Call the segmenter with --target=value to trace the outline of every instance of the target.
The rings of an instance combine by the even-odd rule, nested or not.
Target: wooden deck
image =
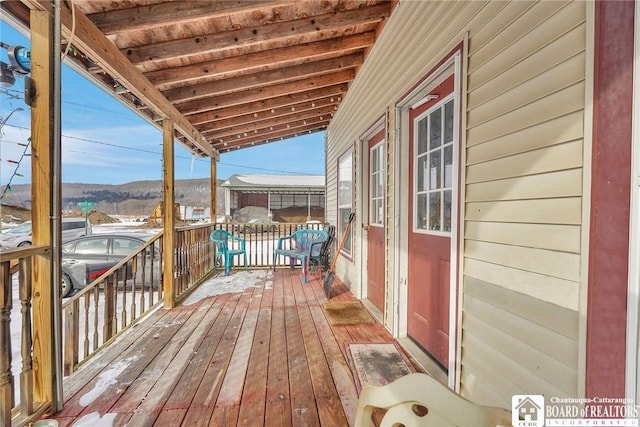
[[[357,401],[356,387],[346,356],[345,343],[394,341],[380,323],[343,326],[330,326],[322,306],[327,300],[322,291],[322,278],[312,274],[308,284],[302,286],[299,270],[277,270],[272,278],[243,292],[205,298],[191,305],[182,305],[170,310],[160,309],[66,380],[64,409],[53,417],[63,426],[69,426],[90,413],[114,414],[116,426],[231,426],[235,425],[276,426],[347,426],[353,423]],[[332,301],[355,300],[347,288],[336,279]]]

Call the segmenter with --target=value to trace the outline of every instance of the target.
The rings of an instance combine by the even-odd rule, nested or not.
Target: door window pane
[[[438,109],[430,114],[430,131],[429,135],[430,141],[430,149],[433,149],[441,145],[441,109]]]
[[[454,119],[454,110],[453,105],[454,101],[452,100],[445,104],[444,110],[444,117],[445,115],[444,124],[444,142],[445,144],[453,141]]]
[[[427,200],[428,194],[421,194],[417,196],[416,205],[416,228],[426,230],[428,221],[427,220]]]
[[[428,121],[428,117],[424,117],[424,118],[418,121],[417,144],[417,154],[419,155],[424,153],[428,151],[427,129]]]
[[[370,149],[370,189],[369,204],[370,208],[369,215],[369,223],[372,225],[384,225],[383,209],[384,205],[384,185],[385,179],[384,156],[384,140]]]
[[[444,190],[444,214],[442,231],[449,232],[451,231],[451,221],[452,199],[452,190]]]
[[[425,191],[429,189],[429,176],[427,160],[428,160],[428,156],[424,156],[419,158],[417,162],[417,191]]]
[[[440,218],[441,210],[440,198],[441,194],[440,192],[433,192],[429,194],[429,229],[436,231],[441,230]]]
[[[453,152],[453,145],[447,145],[444,149],[444,188],[452,188],[452,174]]]
[[[429,190],[435,190],[441,188],[441,153],[439,150],[431,153],[430,172],[430,185]]]
[[[451,229],[453,188],[455,184],[454,143],[454,99],[448,99],[427,112],[428,126],[425,126],[425,119],[415,121],[414,135],[418,138],[414,143],[414,227],[420,230],[450,233]]]

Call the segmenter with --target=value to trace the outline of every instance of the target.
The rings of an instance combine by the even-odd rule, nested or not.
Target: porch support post
[[[217,162],[216,158],[211,157],[211,171],[210,176],[211,174],[210,181],[211,179],[210,186],[211,190],[210,191],[211,202],[210,207],[211,217],[211,221],[214,225],[217,221]]]
[[[163,169],[163,219],[164,235],[163,244],[164,262],[163,272],[164,294],[164,304],[165,308],[172,308],[175,304],[175,285],[174,274],[175,252],[175,216],[174,169],[174,129],[173,122],[169,120],[163,120]]]
[[[634,2],[595,2],[595,25],[593,132],[588,280],[587,301],[585,397],[625,398],[625,361],[630,211],[633,110]]]
[[[54,99],[53,94],[53,59],[52,15],[43,11],[31,11],[31,76],[36,87],[35,96],[32,102],[31,117],[31,162],[32,180],[31,184],[32,200],[32,244],[52,246],[51,218],[52,214],[52,165],[53,125],[52,116]],[[53,306],[55,299],[52,283],[52,260],[50,254],[34,256],[32,273],[33,283],[32,305],[33,309],[33,378],[34,402],[52,402],[54,397],[54,382],[55,376],[53,346],[54,329],[53,320]]]

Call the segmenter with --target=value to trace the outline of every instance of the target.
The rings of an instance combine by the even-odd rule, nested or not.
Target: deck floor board
[[[117,414],[114,426],[347,426],[353,424],[357,402],[357,391],[346,353],[346,343],[394,341],[380,323],[342,326],[331,326],[321,305],[327,301],[323,291],[323,276],[311,273],[307,284],[301,283],[300,270],[279,269],[268,273],[262,282],[241,292],[210,296],[190,305],[180,305],[170,310],[159,309],[65,380],[65,408],[53,417],[63,426],[71,426],[83,416],[95,412]],[[355,301],[347,288],[336,278],[331,301]],[[104,376],[123,363],[127,365],[104,385]],[[92,392],[96,395],[86,406],[86,394]]]

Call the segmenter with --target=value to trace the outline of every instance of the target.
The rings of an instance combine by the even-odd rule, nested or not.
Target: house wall
[[[396,103],[445,56],[468,37],[467,51],[463,52],[464,69],[463,120],[463,187],[460,290],[462,315],[459,367],[455,384],[464,395],[480,403],[510,407],[512,394],[544,394],[548,396],[578,396],[583,380],[579,371],[582,298],[585,280],[580,271],[585,262],[583,216],[587,201],[582,197],[589,180],[589,170],[583,169],[585,113],[588,25],[587,2],[407,2],[399,3],[327,130],[327,218],[334,223],[336,218],[337,157],[352,145],[356,154],[358,138],[382,113],[395,111]],[[394,260],[387,279],[387,300],[403,304],[402,294],[406,288],[406,252],[401,234],[396,240],[395,234],[407,229],[406,207],[402,203],[406,164],[394,129],[391,119],[388,134],[389,171],[388,198],[390,204],[388,224],[389,259]],[[357,246],[353,261],[341,259],[336,270],[357,295],[365,274],[361,273],[362,246]],[[402,320],[394,316],[396,310],[386,309],[385,325],[399,336],[403,335]],[[363,241],[362,227],[355,227],[355,241]],[[356,223],[362,223],[362,212],[357,212]],[[354,181],[357,190],[361,184],[357,176]]]

